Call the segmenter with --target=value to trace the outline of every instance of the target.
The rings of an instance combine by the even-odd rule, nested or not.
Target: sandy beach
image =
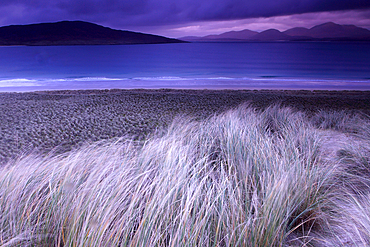
[[[0,138],[0,162],[3,163],[12,158],[31,152],[48,152],[52,151],[58,153],[68,151],[85,143],[106,139],[125,136],[138,140],[142,140],[149,135],[166,127],[177,117],[185,116],[196,119],[204,119],[214,114],[220,113],[244,103],[247,103],[256,108],[262,108],[278,103],[306,113],[312,115],[320,111],[355,111],[370,115],[370,91],[324,91],[260,90],[174,90],[170,89],[150,90],[143,89],[131,90],[120,90],[46,91],[23,93],[0,93],[0,124],[2,134]]]
[[[0,93],[0,124],[1,128],[0,151],[0,224],[0,245],[21,246],[200,246],[369,246],[370,242],[370,167],[370,92],[366,91],[189,90],[137,90],[122,90],[45,91],[24,93]]]

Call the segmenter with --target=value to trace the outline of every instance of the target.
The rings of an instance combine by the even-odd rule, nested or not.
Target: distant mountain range
[[[217,35],[210,35],[202,37],[190,36],[179,38],[182,40],[192,42],[243,42],[264,41],[268,42],[283,41],[370,41],[370,30],[352,25],[340,25],[332,22],[328,22],[320,25],[315,26],[309,29],[301,27],[297,27],[281,32],[275,29],[271,29],[260,32],[260,33],[246,29],[241,31],[233,31],[224,33]]]
[[[128,31],[117,30],[105,27],[92,23],[80,21],[61,21],[63,22],[34,24],[26,25],[15,25],[0,27],[0,45],[28,45],[32,46],[57,45],[110,45],[133,44],[148,44],[171,43],[179,43],[184,41],[159,36]]]

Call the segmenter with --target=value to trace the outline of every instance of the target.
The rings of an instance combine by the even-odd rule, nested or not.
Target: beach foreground
[[[4,164],[10,159],[18,158],[22,153],[26,155],[31,152],[44,153],[61,153],[91,142],[124,136],[131,139],[143,140],[149,135],[167,128],[175,118],[186,116],[199,120],[207,118],[214,114],[218,114],[247,102],[260,109],[278,103],[304,112],[310,116],[322,111],[345,111],[349,113],[358,112],[370,114],[370,91],[320,91],[236,90],[143,90],[92,90],[70,91],[44,91],[28,93],[0,93],[0,164]]]
[[[80,91],[40,92],[20,94],[0,94],[2,138],[1,143],[2,166],[0,172],[0,244],[6,246],[284,246],[366,246],[370,244],[370,206],[369,202],[370,182],[370,93],[349,91],[252,91],[168,90],[108,90],[104,91]]]

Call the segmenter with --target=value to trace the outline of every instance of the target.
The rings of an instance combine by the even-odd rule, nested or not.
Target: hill
[[[320,40],[370,40],[370,31],[367,29],[358,27],[354,25],[340,25],[332,22],[328,22],[320,25],[315,26],[309,29],[300,27],[301,28],[296,28],[290,29],[282,33],[286,34],[294,37],[301,36],[309,37],[313,39]]]
[[[283,33],[278,30],[274,29],[269,29],[255,35],[250,38],[250,40],[255,41],[283,41],[288,40],[291,38],[290,36]]]
[[[184,37],[180,38],[181,40],[193,42],[198,42],[196,41],[203,42],[231,42],[244,41],[252,37],[257,34],[259,33],[254,31],[253,31],[246,29],[245,30],[237,31],[231,31],[216,35],[208,35],[203,37],[191,36]]]
[[[259,33],[247,29],[240,31],[232,31],[216,35],[209,35],[202,37],[191,36],[180,38],[181,40],[193,42],[237,42],[260,41],[264,42],[287,41],[370,41],[370,30],[352,25],[340,25],[332,22],[328,22],[315,26],[311,28],[297,27],[281,32],[275,29],[269,29]]]
[[[134,44],[148,44],[171,43],[178,43],[183,41],[168,38],[160,36],[135,32],[118,30],[112,29],[88,22],[78,21],[61,21],[63,22],[34,24],[26,25],[15,25],[0,27],[0,45],[28,45],[32,46],[55,45],[111,45]]]

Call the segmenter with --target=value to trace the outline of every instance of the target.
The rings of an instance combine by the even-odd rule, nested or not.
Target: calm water
[[[59,89],[127,88],[232,88],[259,89],[263,88],[280,89],[290,88],[297,89],[370,89],[370,43],[189,43],[183,44],[148,45],[104,46],[65,46],[43,47],[0,47],[0,91],[23,91]]]

